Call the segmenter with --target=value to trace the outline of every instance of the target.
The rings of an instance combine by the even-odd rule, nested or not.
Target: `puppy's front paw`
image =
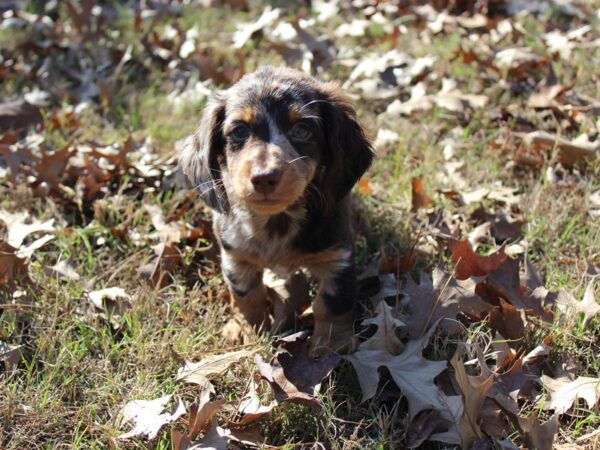
[[[237,344],[245,342],[248,338],[248,331],[250,331],[249,327],[244,327],[242,323],[236,318],[231,318],[225,325],[221,331],[222,337],[228,342],[232,344]]]
[[[353,322],[351,318],[345,318],[339,320],[331,321],[319,320],[315,320],[314,331],[309,344],[309,355],[313,358],[319,358],[331,352],[347,353],[353,351],[356,346],[357,341],[353,328]]]

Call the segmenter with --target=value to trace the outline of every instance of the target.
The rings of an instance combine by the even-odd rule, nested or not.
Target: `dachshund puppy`
[[[214,93],[205,110],[198,131],[188,139],[179,157],[184,172],[213,211],[213,228],[221,250],[222,271],[229,288],[235,315],[223,332],[227,337],[236,338],[236,324],[265,331],[274,325],[281,328],[285,320],[273,325],[271,315],[280,316],[281,309],[297,307],[308,295],[308,286],[297,271],[305,268],[318,282],[318,291],[313,304],[315,324],[310,346],[314,357],[329,351],[348,351],[353,341],[353,316],[356,288],[349,192],[370,165],[373,157],[373,149],[356,117],[355,112],[336,84],[320,82],[298,71],[285,68],[264,67],[247,75],[229,89]],[[265,287],[263,276],[266,268],[283,280],[278,290]]]

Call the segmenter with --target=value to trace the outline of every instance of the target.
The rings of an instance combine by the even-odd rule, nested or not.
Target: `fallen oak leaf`
[[[28,270],[27,272],[28,263],[27,259],[20,257],[17,253],[17,249],[0,239],[0,286],[5,286],[14,287],[16,281],[20,279],[27,281],[28,279]]]
[[[462,351],[459,349],[450,361],[455,371],[456,380],[462,392],[464,400],[464,412],[460,423],[462,448],[470,448],[476,440],[485,436],[481,428],[481,424],[479,419],[486,396],[493,384],[494,379],[493,375],[489,377],[476,386],[473,386],[466,372],[464,364],[462,361]]]
[[[402,391],[408,401],[409,409],[409,417],[412,421],[418,413],[426,409],[435,409],[446,410],[439,388],[434,384],[434,380],[447,366],[446,361],[433,361],[425,359],[422,355],[422,351],[428,344],[430,337],[437,326],[433,326],[428,333],[419,339],[409,340],[401,354],[393,355],[384,350],[363,350],[359,344],[359,351],[344,357],[354,366],[363,394],[361,401],[366,401],[375,395],[380,379],[378,369],[383,366],[388,369],[394,381]]]
[[[486,287],[509,302],[518,310],[530,311],[537,316],[548,322],[553,321],[554,313],[545,307],[553,305],[544,305],[539,297],[527,294],[526,289],[521,287],[519,268],[520,264],[518,259],[506,258],[501,264],[488,273],[485,283]]]
[[[173,450],[209,449],[220,448],[227,449],[228,440],[225,433],[218,433],[217,429],[218,425],[214,417],[225,401],[223,400],[210,401],[210,395],[213,389],[211,385],[205,385],[203,388],[197,401],[190,405],[190,416],[188,420],[187,432],[183,433],[175,429],[171,431]],[[201,433],[205,434],[201,441],[193,441]]]
[[[8,244],[16,248],[21,246],[28,235],[41,232],[52,232],[57,231],[53,225],[54,219],[43,222],[34,219],[30,223],[26,223],[29,217],[29,213],[25,211],[14,213],[10,213],[0,209],[0,220],[4,223],[7,228],[7,236],[6,240]]]
[[[452,253],[451,258],[456,265],[455,270],[455,277],[459,280],[465,280],[471,277],[483,276],[496,269],[508,258],[502,246],[498,251],[487,256],[482,256],[477,254],[472,250],[468,241],[461,241],[450,239],[446,241]]]
[[[225,402],[224,400],[209,401],[211,389],[209,386],[205,386],[202,391],[200,398],[190,406],[190,417],[188,421],[188,433],[187,437],[191,440],[195,438],[199,434],[205,431],[212,422],[215,415]]]
[[[165,412],[166,407],[173,395],[168,395],[152,400],[133,400],[127,403],[121,410],[119,420],[119,427],[129,422],[133,422],[133,428],[129,431],[120,435],[119,439],[128,439],[132,437],[144,437],[149,440],[154,439],[163,426],[176,420],[186,412],[185,405],[180,399],[176,397],[174,407],[172,412]]]
[[[461,445],[460,430],[460,421],[463,414],[464,404],[463,406],[462,396],[446,396],[442,394],[443,401],[447,406],[447,410],[441,410],[433,409],[419,414],[415,420],[411,423],[407,433],[407,448],[418,448],[425,440],[443,442],[448,444],[457,445]]]
[[[442,87],[436,94],[430,95],[426,94],[425,84],[421,81],[411,88],[410,99],[405,102],[396,99],[387,107],[386,114],[393,117],[400,115],[411,115],[415,112],[420,111],[427,111],[431,109],[435,106],[446,109],[452,112],[463,113],[467,107],[472,109],[484,107],[489,99],[484,95],[468,94],[464,93],[458,89],[456,80],[443,78],[442,83]]]
[[[183,262],[183,256],[181,251],[176,245],[172,244],[169,245],[161,243],[153,247],[157,256],[151,263],[142,265],[138,270],[138,274],[149,282],[153,287],[158,288],[164,287],[172,281],[174,272]]]
[[[183,365],[177,372],[176,380],[200,385],[201,386],[213,386],[208,379],[213,376],[223,375],[229,368],[233,364],[237,362],[241,359],[252,355],[256,352],[252,350],[239,350],[237,351],[214,355],[210,355],[198,362],[194,362],[185,360]]]
[[[77,272],[73,263],[69,260],[59,260],[52,266],[44,268],[48,276],[55,276],[62,279],[73,281],[78,281],[82,278]]]
[[[431,199],[425,192],[422,180],[416,177],[411,178],[412,194],[412,203],[411,212],[417,212],[420,208],[425,208],[431,203]]]
[[[16,101],[0,103],[0,132],[4,132],[10,130],[15,130],[26,127],[43,123],[43,119],[39,108],[23,100],[18,100]]]
[[[151,217],[152,224],[157,231],[161,242],[167,245],[179,243],[181,239],[185,226],[175,222],[167,223],[164,215],[159,205],[147,205],[149,204],[143,206]]]
[[[69,166],[69,161],[76,151],[68,145],[63,148],[50,152],[42,150],[41,156],[35,163],[33,170],[35,174],[35,185],[40,188],[38,194],[45,193],[49,190],[55,192],[61,192],[61,183],[64,178]]]
[[[322,382],[341,361],[341,356],[332,352],[318,359],[310,357],[306,341],[298,339],[293,341],[284,343],[287,350],[279,352],[271,364],[264,361],[260,355],[255,355],[255,362],[262,378],[266,380],[270,385],[278,402],[292,402],[304,404],[316,409],[321,407],[321,403],[317,396]]]
[[[456,317],[461,312],[472,317],[480,317],[483,313],[491,308],[491,304],[485,303],[475,292],[476,284],[472,279],[458,280],[446,273],[440,268],[435,268],[433,272],[433,281],[423,272],[421,273],[420,284],[416,284],[410,275],[406,277],[406,284],[401,292],[409,297],[411,314],[399,317],[406,323],[406,331],[411,338],[417,338],[424,335],[429,329],[431,325],[440,322],[440,326],[450,333],[455,333],[459,328]]]
[[[574,140],[569,140],[554,134],[549,133],[545,131],[535,131],[526,134],[520,133],[515,133],[515,136],[522,138],[522,145],[537,151],[544,150],[557,149],[560,162],[565,166],[572,167],[577,161],[584,160],[594,160],[600,156],[600,142],[590,142],[585,134]]]
[[[257,383],[252,379],[249,386],[248,392],[238,405],[235,416],[235,420],[228,421],[228,426],[231,428],[236,428],[243,427],[250,423],[260,419],[270,413],[279,403],[275,400],[264,406],[257,391]]]
[[[514,188],[503,186],[496,187],[486,187],[478,188],[472,191],[466,192],[462,192],[460,195],[461,200],[466,204],[479,203],[486,199],[492,200],[496,202],[502,203],[510,207],[519,205],[522,201],[520,195],[516,194],[516,189]]]
[[[566,381],[558,379],[554,379],[545,375],[541,375],[540,381],[546,392],[546,400],[543,405],[545,410],[553,410],[558,414],[564,414],[576,403],[577,399],[583,399],[589,408],[593,410],[600,398],[600,379],[588,377],[579,377],[572,381]]]
[[[534,448],[538,450],[552,450],[554,438],[560,425],[559,418],[559,414],[555,413],[549,420],[542,424],[537,416],[521,417],[518,418],[518,422],[523,432],[523,438],[528,448]]]
[[[498,333],[512,341],[519,342],[525,336],[525,323],[523,319],[523,314],[517,310],[513,305],[501,299],[499,300],[500,305],[491,310],[488,319],[489,326]]]
[[[450,444],[460,445],[462,441],[460,434],[460,425],[461,419],[464,413],[464,404],[462,396],[450,396],[442,395],[443,403],[447,405],[447,409],[442,411],[441,412],[441,418],[447,428],[447,430],[443,432],[437,432],[429,436],[428,440],[442,442]]]
[[[4,371],[11,373],[15,371],[22,357],[22,345],[13,345],[0,341],[0,359],[4,364]]]
[[[548,60],[546,57],[541,57],[528,47],[515,47],[513,48],[508,48],[497,52],[494,58],[494,62],[497,67],[506,71],[508,75],[518,78],[524,78],[530,75],[533,70],[538,70],[542,67],[547,64]]]
[[[407,325],[400,320],[392,316],[393,308],[386,303],[385,300],[380,300],[375,309],[375,317],[363,320],[362,324],[366,326],[373,325],[377,327],[375,334],[360,346],[364,350],[387,350],[391,355],[396,355],[402,352],[404,345],[398,337],[396,333],[396,329]]]
[[[572,294],[564,290],[560,291],[557,297],[556,302],[565,308],[568,316],[583,314],[583,320],[582,324],[584,328],[588,325],[592,318],[600,312],[600,305],[595,301],[594,287],[595,281],[592,277],[586,288],[582,301],[577,301]]]
[[[365,196],[369,196],[373,195],[373,190],[370,184],[370,183],[369,179],[365,178],[361,178],[357,183],[358,189],[361,195]]]
[[[132,297],[126,293],[124,289],[117,287],[112,287],[93,291],[87,293],[87,297],[90,304],[87,315],[93,317],[99,317],[110,323],[114,330],[121,328],[123,316],[132,306]]]

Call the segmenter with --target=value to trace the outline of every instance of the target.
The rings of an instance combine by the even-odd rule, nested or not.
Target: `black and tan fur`
[[[181,153],[181,164],[200,195],[214,211],[213,224],[221,249],[223,275],[229,286],[237,323],[248,324],[258,329],[270,329],[273,308],[291,304],[290,311],[308,294],[306,284],[298,281],[297,269],[307,269],[320,283],[314,304],[315,328],[311,342],[313,354],[346,349],[352,341],[352,328],[355,297],[355,276],[352,252],[353,244],[350,215],[349,191],[371,164],[373,154],[371,145],[357,119],[354,110],[335,84],[320,82],[295,70],[265,67],[246,76],[229,89],[215,93],[206,108],[198,130]],[[266,268],[286,280],[284,290],[290,298],[265,286],[262,275]],[[223,332],[234,339],[238,331],[232,321]]]

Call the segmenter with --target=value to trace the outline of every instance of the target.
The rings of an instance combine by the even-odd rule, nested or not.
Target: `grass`
[[[129,399],[151,399],[171,393],[192,401],[199,390],[173,381],[178,367],[171,351],[191,357],[216,352],[226,346],[218,335],[227,318],[223,281],[214,262],[196,256],[209,242],[187,245],[184,250],[187,271],[177,271],[173,284],[155,291],[141,281],[136,268],[153,258],[150,220],[142,205],[159,203],[164,211],[173,211],[186,193],[177,191],[157,195],[113,196],[95,202],[96,219],[71,224],[33,257],[31,268],[33,282],[17,306],[0,300],[0,339],[25,346],[17,372],[0,374],[0,446],[9,449],[32,448],[170,448],[170,432],[164,431],[153,441],[118,442],[117,411]],[[527,93],[516,96],[499,87],[498,80],[481,79],[478,67],[451,57],[462,41],[458,33],[441,34],[424,41],[410,20],[407,33],[400,36],[398,48],[416,56],[436,54],[446,76],[459,78],[464,93],[480,87],[490,96],[492,107],[462,116],[435,109],[415,119],[377,116],[382,106],[357,101],[359,117],[374,131],[383,126],[399,133],[400,141],[380,153],[368,176],[376,194],[358,197],[357,216],[361,223],[357,257],[363,265],[378,249],[405,254],[427,222],[425,214],[410,214],[410,180],[421,176],[436,206],[443,205],[462,220],[473,212],[473,206],[455,207],[435,192],[445,186],[438,176],[444,166],[443,140],[459,126],[457,158],[465,163],[462,175],[470,190],[500,181],[523,192],[521,210],[526,224],[523,232],[531,257],[550,289],[569,288],[579,298],[583,296],[585,262],[600,265],[600,224],[589,217],[584,199],[600,187],[600,165],[597,161],[580,167],[580,181],[566,186],[550,184],[544,174],[552,162],[533,172],[509,165],[506,156],[490,148],[492,143],[516,122],[498,123],[490,112],[526,99]],[[409,430],[401,393],[363,403],[355,373],[348,363],[342,363],[322,391],[323,409],[317,413],[303,406],[284,404],[259,425],[268,443],[292,450],[296,443],[322,441],[337,449],[389,449],[401,447]],[[150,63],[146,79],[138,79],[136,69],[123,74],[125,82],[116,85],[113,97],[103,108],[92,107],[77,117],[81,125],[75,130],[47,132],[46,140],[57,148],[72,140],[124,141],[130,133],[139,138],[150,136],[164,155],[172,151],[174,142],[194,131],[205,100],[199,98],[176,109],[168,98],[175,84],[158,64]],[[571,331],[552,326],[532,331],[525,339],[532,349],[544,336],[552,336],[552,360],[558,362],[566,354],[581,364],[580,376],[600,376],[600,324],[596,318],[585,330],[580,322]],[[250,12],[233,12],[227,8],[203,9],[184,6],[180,17],[159,19],[158,30],[170,22],[186,30],[197,24],[217,63],[233,60],[231,50],[221,47],[219,39],[235,29],[235,23],[250,20],[261,12],[254,2]],[[86,315],[86,290],[118,285],[134,296],[132,307],[122,318],[122,327],[116,331],[106,321]],[[597,48],[577,50],[570,61],[551,61],[560,83],[575,81],[580,93],[599,98],[600,90],[594,70],[600,60]],[[2,209],[13,211],[24,209],[41,218],[60,216],[60,207],[50,199],[34,198],[29,190],[2,183],[0,190]],[[243,397],[243,383],[256,371],[251,361],[243,361],[216,383],[217,392],[231,402]],[[574,439],[600,428],[598,411],[581,410],[563,430]],[[262,41],[241,50],[248,69],[282,59]],[[336,45],[368,45],[368,50],[381,53],[390,49],[379,26],[372,26],[364,38],[342,38]],[[124,43],[134,45],[134,52],[141,53],[140,36],[131,26],[132,11],[118,7],[118,19],[111,26],[120,32]],[[419,255],[417,269],[431,270],[439,260],[449,259],[422,237],[417,248]],[[543,22],[524,17],[525,43],[544,55]],[[82,281],[65,281],[46,274],[45,267],[65,258],[72,261]],[[28,87],[28,78],[17,72],[1,87],[0,96],[10,98]],[[552,124],[530,111],[522,111],[535,127],[576,135],[560,122]],[[441,359],[457,346],[455,340],[440,335],[428,351]],[[491,334],[484,324],[469,328],[470,341],[491,343]],[[0,46],[28,39],[27,33],[0,32]],[[336,64],[320,77],[344,80],[349,68]],[[190,223],[209,212],[199,205],[183,216]],[[580,121],[578,132],[599,133],[592,121]],[[137,233],[142,243],[115,232],[116,226]],[[267,338],[257,344],[266,356],[270,352]],[[436,92],[437,82],[428,82],[428,92]],[[555,20],[555,12],[549,12],[545,21]],[[500,206],[490,202],[485,205],[492,211]],[[544,77],[541,72],[532,75],[536,82]],[[428,444],[428,448],[445,448],[440,444]],[[226,24],[214,31],[214,23]],[[51,111],[65,107],[56,103]]]

